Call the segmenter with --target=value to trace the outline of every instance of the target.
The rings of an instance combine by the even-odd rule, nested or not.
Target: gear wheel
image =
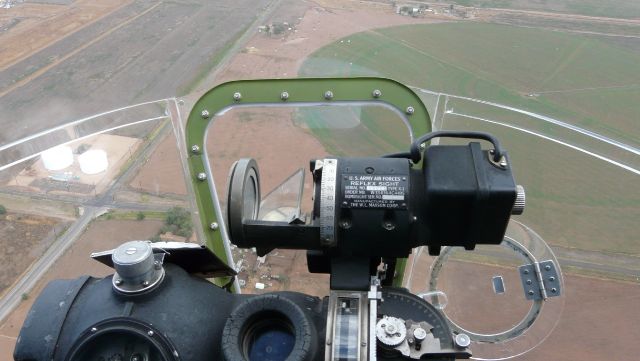
[[[389,317],[385,316],[376,323],[376,338],[384,347],[391,348],[398,346],[406,339],[406,327],[403,320],[395,317]]]

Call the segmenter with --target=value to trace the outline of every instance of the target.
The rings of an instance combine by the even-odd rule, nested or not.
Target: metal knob
[[[156,267],[156,262],[152,247],[150,243],[146,241],[131,241],[123,244],[114,250],[112,257],[113,264],[116,271],[113,277],[113,286],[118,292],[130,294],[142,292],[151,289],[161,282],[164,276],[164,270],[159,262],[160,267]]]
[[[513,215],[521,215],[523,212],[525,207],[526,201],[526,196],[524,187],[520,185],[516,185],[516,199],[512,208],[511,213]]]

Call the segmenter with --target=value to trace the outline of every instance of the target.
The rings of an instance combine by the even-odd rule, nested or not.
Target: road
[[[49,268],[73,243],[83,232],[89,223],[98,215],[105,211],[105,208],[89,207],[85,207],[82,216],[60,237],[51,245],[40,259],[34,263],[22,277],[4,296],[0,301],[0,320],[2,320],[22,301],[22,295],[28,293],[36,284]]]

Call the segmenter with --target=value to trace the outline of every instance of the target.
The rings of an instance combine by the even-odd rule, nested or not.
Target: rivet
[[[557,289],[556,288],[552,288],[551,291],[552,293],[556,293],[557,291]]]
[[[324,98],[327,100],[331,100],[334,96],[333,92],[329,90],[324,93]]]
[[[526,281],[527,286],[528,285],[532,284],[532,280],[528,279]]]
[[[200,150],[200,147],[197,145],[192,145],[191,149],[192,153],[198,154]]]
[[[209,114],[208,109],[207,111],[206,109],[202,111],[201,114],[202,118],[206,118],[205,119],[209,117],[210,113]]]
[[[219,226],[217,222],[212,222],[209,227],[211,228],[209,229],[216,230],[220,227]]]
[[[533,290],[529,290],[528,293],[529,295],[533,295],[534,293],[534,291]]]
[[[233,98],[236,102],[237,101],[241,100],[242,96],[240,92],[236,92],[233,94]]]
[[[415,112],[415,109],[411,106],[410,106],[406,108],[406,114],[411,115]]]
[[[555,277],[551,276],[550,278],[549,276],[549,281],[552,282],[556,281],[555,280]]]
[[[374,91],[373,89],[372,96],[375,98],[379,98],[382,94],[382,93],[379,89],[375,89]]]
[[[551,271],[551,266],[550,265],[546,265],[545,268],[545,270],[549,271],[550,269]]]
[[[285,91],[283,91],[280,96],[281,100],[286,101],[289,97],[289,93]]]
[[[206,180],[207,177],[206,173],[202,172],[200,173],[198,173],[197,178],[198,180],[202,181]]]
[[[523,272],[525,274],[529,274],[529,270],[528,269],[524,269]]]

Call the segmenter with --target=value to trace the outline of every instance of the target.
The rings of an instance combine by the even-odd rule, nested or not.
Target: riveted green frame
[[[206,244],[218,257],[228,264],[224,242],[220,230],[207,226],[215,222],[219,224],[225,220],[216,214],[212,190],[209,183],[198,179],[198,173],[206,173],[205,156],[205,139],[206,131],[216,115],[233,107],[250,105],[261,106],[273,104],[280,105],[329,105],[333,103],[384,104],[405,115],[415,137],[431,131],[431,121],[426,107],[418,96],[408,87],[391,79],[371,77],[357,78],[312,78],[244,80],[227,82],[214,87],[206,93],[196,102],[189,115],[185,130],[187,159],[189,170]],[[394,284],[399,286],[402,282],[406,259],[402,259],[397,262]],[[196,146],[202,151],[192,152],[192,146]],[[286,101],[282,96],[283,92],[287,93]],[[379,91],[379,97],[374,95],[375,90]],[[329,90],[332,96],[326,97]]]

